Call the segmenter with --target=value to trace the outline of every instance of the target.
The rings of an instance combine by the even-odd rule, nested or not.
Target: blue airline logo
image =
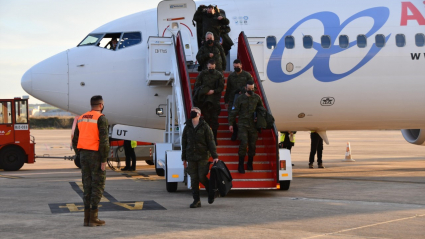
[[[299,21],[286,32],[280,40],[271,55],[267,68],[267,74],[270,80],[277,83],[285,82],[294,79],[313,67],[313,75],[318,81],[325,82],[331,82],[339,80],[351,74],[359,69],[371,60],[381,49],[377,47],[374,43],[364,58],[355,66],[350,70],[341,74],[336,74],[331,71],[330,66],[330,57],[333,55],[351,48],[352,47],[357,45],[357,40],[350,42],[348,48],[342,48],[334,44],[338,36],[345,27],[354,20],[355,20],[361,17],[371,17],[374,21],[372,28],[364,35],[368,38],[377,32],[385,24],[389,17],[390,12],[388,8],[384,7],[375,7],[359,12],[349,18],[341,24],[338,16],[332,12],[321,12],[313,14]],[[331,38],[331,47],[326,49],[322,48],[320,43],[313,42],[313,47],[317,52],[317,53],[310,63],[298,72],[294,74],[286,74],[282,69],[282,57],[285,50],[285,37],[293,34],[294,31],[303,23],[313,19],[321,21],[324,27],[324,35],[329,35]],[[391,35],[391,34],[386,37],[386,43]]]

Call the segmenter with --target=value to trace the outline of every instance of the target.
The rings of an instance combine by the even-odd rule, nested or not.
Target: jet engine
[[[401,132],[406,141],[412,144],[420,145],[425,146],[425,129],[402,129]]]

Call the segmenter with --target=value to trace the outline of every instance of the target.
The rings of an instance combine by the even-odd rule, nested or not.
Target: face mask
[[[241,72],[241,68],[237,67],[236,67],[233,69],[237,72]]]
[[[215,69],[209,69],[209,71],[208,69],[209,73],[214,73]]]
[[[207,13],[208,17],[212,17],[214,15],[211,13]]]
[[[103,113],[105,107],[103,105],[102,111],[101,109],[101,113]]]
[[[214,42],[210,39],[208,41],[207,39],[207,44],[210,45]]]
[[[194,111],[191,111],[190,117],[192,118],[190,119],[196,118],[198,115],[198,113]]]
[[[248,90],[246,91],[251,97],[253,95],[253,91],[252,90]]]

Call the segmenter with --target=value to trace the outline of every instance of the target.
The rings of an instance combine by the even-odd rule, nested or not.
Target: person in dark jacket
[[[311,147],[309,159],[309,168],[314,168],[313,165],[316,152],[317,152],[317,158],[318,168],[325,168],[322,161],[323,141],[323,140],[320,135],[316,132],[315,131],[311,131],[311,136],[310,134],[311,142]]]
[[[208,160],[211,155],[216,163],[218,160],[218,156],[216,150],[216,146],[214,142],[214,137],[211,129],[207,123],[201,117],[201,110],[195,106],[191,110],[191,120],[188,120],[184,129],[182,139],[182,160],[191,178],[191,185],[194,202],[190,204],[190,208],[194,208],[201,207],[199,192],[199,183],[203,183],[208,193],[209,183],[207,176],[209,169],[209,164]]]
[[[208,69],[208,65],[209,60],[214,60],[216,65],[215,69],[221,72],[223,72],[226,68],[227,62],[225,54],[223,49],[219,43],[215,42],[214,41],[214,37],[212,33],[208,31],[205,37],[206,41],[202,47],[199,50],[196,56],[196,58],[199,64],[202,68],[202,70],[204,70]]]
[[[219,10],[217,8],[217,12],[214,8],[214,6],[210,5],[207,7],[204,5],[200,5],[194,15],[193,20],[196,21],[196,22],[198,26],[202,25],[202,38],[208,32],[213,32],[215,41],[219,42],[220,40],[220,36],[221,26],[225,26],[230,24],[229,20],[220,14]],[[198,45],[200,45],[199,42]]]

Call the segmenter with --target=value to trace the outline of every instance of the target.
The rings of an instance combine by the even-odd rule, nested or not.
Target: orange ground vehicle
[[[18,170],[26,163],[35,163],[35,147],[34,137],[31,141],[28,113],[28,95],[21,98],[7,99],[0,99],[0,169],[3,169],[7,171],[14,171]]]

